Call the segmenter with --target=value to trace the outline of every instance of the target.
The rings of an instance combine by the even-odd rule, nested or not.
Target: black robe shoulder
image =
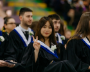
[[[61,50],[60,54],[58,54],[58,57],[60,58],[57,58],[52,55],[46,51],[41,47],[40,48],[39,54],[38,57],[37,61],[35,64],[34,53],[33,43],[30,43],[28,47],[25,52],[24,57],[23,55],[22,62],[21,63],[23,67],[28,71],[26,72],[44,72],[42,71],[47,72],[57,72],[55,71],[64,72],[76,72],[76,71],[73,66],[74,65],[69,64],[69,62],[67,61],[62,61],[64,57],[61,56],[64,56],[65,51],[64,53],[65,49],[64,47],[59,49]],[[61,47],[62,47],[61,43],[60,46]]]
[[[80,39],[72,39],[72,40],[68,42],[67,47],[67,60],[74,65],[75,69],[78,71],[83,72],[90,72],[88,71],[87,71],[89,66],[90,66],[90,50],[86,44]]]
[[[23,43],[18,34],[13,30],[9,35],[9,40],[7,48],[4,54],[6,60],[13,60],[19,63],[20,63],[25,49],[26,48]]]
[[[4,41],[2,43],[1,41],[0,48],[0,58],[1,60],[4,59],[4,53],[8,44],[8,34],[6,32],[2,32],[2,36],[4,37]]]

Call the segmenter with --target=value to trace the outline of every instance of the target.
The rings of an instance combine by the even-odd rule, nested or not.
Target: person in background
[[[59,15],[55,14],[50,15],[48,16],[52,21],[54,26],[55,34],[56,38],[58,42],[64,44],[63,41],[63,39],[65,39],[65,37],[63,38],[61,38],[61,34],[60,33],[64,34],[64,30],[63,23],[61,23],[61,19]]]
[[[14,65],[11,65],[5,61],[4,60],[4,54],[6,49],[8,45],[8,41],[9,41],[8,37],[10,33],[16,26],[16,24],[14,18],[10,17],[5,17],[4,20],[4,24],[3,29],[4,30],[0,31],[0,71],[3,72],[7,72],[7,68],[5,67],[10,67]]]
[[[72,63],[75,68],[78,72],[80,71],[81,72],[90,72],[90,12],[87,12],[83,13],[80,19],[75,32],[75,35],[68,40],[66,48],[67,54],[67,61],[68,59],[70,63]]]
[[[66,30],[65,34],[65,38],[66,38],[64,42],[66,45],[67,41],[71,38],[71,31],[70,30]]]
[[[32,32],[31,28],[28,27],[32,24],[33,18],[32,17],[33,13],[32,15],[32,10],[26,7],[24,7],[20,9],[19,16],[21,22],[19,26],[17,26],[14,30],[10,32],[9,36],[8,40],[9,39],[8,45],[4,54],[5,59],[4,57],[5,60],[9,60],[10,63],[11,61],[15,63],[15,62],[20,63],[21,63],[21,60],[23,56],[25,50],[28,45],[32,40],[31,35],[33,35],[33,30]],[[17,70],[17,69],[13,70],[15,67],[16,67],[15,64],[13,64],[12,69],[13,71]]]

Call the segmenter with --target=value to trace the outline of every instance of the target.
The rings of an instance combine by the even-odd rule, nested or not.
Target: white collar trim
[[[90,47],[90,43],[86,37],[83,38],[83,39],[85,43],[87,43]]]
[[[43,46],[53,53],[54,53],[51,49],[51,48],[44,44],[42,41],[38,40],[39,43],[41,43],[39,44]]]
[[[61,43],[62,43],[62,40],[59,34],[57,33],[55,33],[55,36],[58,37],[58,42]]]
[[[27,45],[31,42],[31,38],[30,34],[28,39],[29,40],[27,40],[20,27],[21,26],[19,26],[14,29],[18,32],[25,42],[27,46],[29,46]],[[30,30],[32,29],[28,28],[29,33],[32,31]]]

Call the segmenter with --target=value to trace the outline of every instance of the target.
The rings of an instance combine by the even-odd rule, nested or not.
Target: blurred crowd
[[[19,17],[18,15],[16,15],[16,13],[14,12],[13,8],[8,6],[8,3],[6,1],[0,0],[0,30],[3,30],[3,25],[4,25],[4,18],[6,18],[6,17],[11,17],[15,19],[15,22],[17,27],[18,26],[20,22]],[[61,21],[60,33],[61,35],[65,35],[65,37],[68,39],[71,37],[71,31],[67,29],[67,26],[64,24],[63,20]],[[48,6],[53,7],[53,9],[55,4],[57,5],[58,2],[57,2],[58,0],[55,0],[55,2],[54,2],[54,0],[45,0],[46,3],[47,3]],[[33,21],[32,25],[30,26],[35,31],[36,28],[36,25],[38,23],[38,21]],[[55,10],[60,15],[60,17],[62,17],[62,15],[60,14],[62,10],[60,9],[60,11],[58,12]],[[68,19],[70,19],[70,17],[69,16],[67,16],[68,18],[66,18],[68,22]],[[70,12],[72,12],[73,13],[73,9],[70,10]],[[59,6],[57,7],[57,10],[59,10]],[[49,1],[50,1],[50,4],[49,4]],[[64,6],[60,7],[61,8]],[[54,2],[54,5],[53,2]],[[56,2],[56,3],[55,2]],[[49,4],[49,5],[48,4]],[[55,8],[56,8],[56,7]],[[66,9],[67,9],[67,8]],[[69,11],[69,10],[68,10]],[[65,11],[66,12],[66,11]],[[60,13],[59,12],[60,12]],[[72,19],[72,18],[71,18]],[[66,43],[66,42],[65,43]]]
[[[65,19],[63,20],[66,20],[68,25],[72,25],[75,29],[77,25],[81,15],[83,15],[81,14],[87,11],[90,11],[90,0],[44,0],[44,2],[48,5],[46,6],[50,7],[54,9],[55,12],[56,10],[56,14],[57,13]]]
[[[11,17],[15,19],[17,25],[18,24],[20,23],[19,16],[17,16],[15,12],[14,12],[12,7],[9,7],[7,2],[4,0],[0,0],[0,29],[1,31],[4,24],[4,18],[7,17]]]

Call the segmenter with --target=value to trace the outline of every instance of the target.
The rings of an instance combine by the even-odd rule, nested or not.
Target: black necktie
[[[24,34],[27,40],[28,40],[29,34],[29,32],[27,31],[25,31]]]
[[[58,41],[58,37],[56,37],[57,42]]]

